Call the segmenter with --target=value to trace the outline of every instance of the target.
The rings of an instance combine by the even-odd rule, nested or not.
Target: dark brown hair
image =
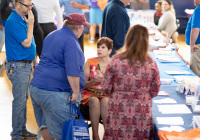
[[[165,1],[170,5],[172,5],[172,4],[171,0],[162,0]]]
[[[111,38],[106,37],[102,37],[100,38],[99,38],[97,42],[97,46],[102,46],[100,45],[105,44],[107,46],[108,50],[112,49],[113,47],[113,40],[109,39]]]
[[[137,60],[141,62],[143,66],[143,64],[147,61],[147,58],[151,57],[148,55],[149,45],[149,36],[147,28],[143,26],[139,25],[135,25],[129,29],[127,34],[125,38],[125,42],[123,48],[117,52],[122,54],[121,59],[127,59],[129,60],[131,65],[133,65]],[[133,63],[133,59],[134,57],[134,61]]]
[[[158,3],[161,7],[162,3],[162,2],[163,1],[159,0],[155,3]]]

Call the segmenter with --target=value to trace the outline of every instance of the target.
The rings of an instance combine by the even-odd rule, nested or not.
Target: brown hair
[[[148,55],[149,45],[149,36],[147,28],[143,26],[139,25],[135,25],[129,29],[127,34],[125,38],[125,42],[123,48],[116,52],[122,54],[121,59],[127,59],[129,60],[131,65],[133,65],[137,60],[141,62],[143,66],[143,64],[147,61],[147,58],[151,57]],[[133,63],[133,57],[135,61]]]
[[[112,49],[113,47],[113,40],[109,39],[111,38],[106,37],[102,37],[100,38],[99,38],[97,42],[97,46],[102,46],[100,45],[105,44],[107,46],[108,50]]]

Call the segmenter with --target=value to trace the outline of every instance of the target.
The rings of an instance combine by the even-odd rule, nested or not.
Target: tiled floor
[[[0,132],[1,136],[0,140],[11,140],[10,133],[12,129],[11,124],[11,118],[12,102],[13,96],[12,98],[11,88],[11,84],[6,75],[5,68],[4,70],[0,76]],[[27,115],[27,128],[32,132],[37,133],[38,129],[35,119],[33,111],[33,109],[30,98],[29,99],[27,105],[28,106]],[[178,44],[180,48],[179,49],[180,54],[187,60],[189,60],[190,56],[189,51],[190,53],[189,48],[185,43],[184,39],[184,35],[180,35]],[[97,56],[96,53],[96,44],[89,44],[88,41],[88,35],[85,35],[85,55],[86,59],[92,57]],[[99,132],[101,140],[102,139],[104,131],[103,127],[100,123]],[[5,60],[5,54],[4,52],[0,54],[0,60]],[[91,132],[91,127],[90,130],[90,134],[92,137]]]

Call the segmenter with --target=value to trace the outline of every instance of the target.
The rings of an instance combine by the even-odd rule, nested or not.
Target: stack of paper
[[[166,47],[166,43],[161,42],[159,41],[155,41],[150,35],[149,40],[150,49],[159,49],[160,47],[165,48]]]
[[[163,114],[187,114],[192,113],[188,107],[184,104],[177,104],[173,105],[158,105],[158,109],[160,113],[161,112]]]
[[[173,132],[171,131],[181,132],[185,130],[186,129],[180,126],[171,126],[169,127],[162,127],[158,129],[162,131],[166,131]]]
[[[172,56],[172,52],[170,51],[156,50],[154,50],[153,53],[157,59],[159,56]]]
[[[155,100],[154,99],[154,103],[161,103],[159,104],[166,103],[177,103],[176,100],[169,98],[163,98],[165,99]]]
[[[195,83],[198,83],[199,79],[199,77],[197,76],[174,76],[176,82],[179,83],[183,83],[184,81],[188,81],[186,82],[191,81],[195,81]]]
[[[182,70],[177,70],[173,71],[166,71],[164,72],[170,75],[181,75],[192,74],[190,72]]]
[[[174,79],[160,79],[161,83],[161,85],[170,85],[171,83]]]
[[[175,56],[159,56],[158,59],[160,62],[180,62],[180,59]]]
[[[163,96],[169,96],[169,94],[165,91],[158,91],[160,92],[156,95]]]
[[[156,119],[158,123],[158,124],[173,125],[184,125],[184,121],[182,117],[156,117]]]

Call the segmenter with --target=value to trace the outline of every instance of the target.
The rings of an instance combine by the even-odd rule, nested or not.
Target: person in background
[[[5,32],[4,30],[6,29],[4,29],[7,18],[9,17],[12,12],[12,10],[9,6],[10,0],[1,0],[0,3],[0,53],[2,50],[3,46],[5,42]]]
[[[78,39],[81,35],[85,27],[89,28],[90,24],[86,20],[84,15],[74,13],[67,16],[66,20],[64,22],[64,26],[60,29],[55,31],[50,34],[44,39],[43,46],[43,50],[41,56],[40,62],[35,68],[32,81],[30,87],[30,93],[33,106],[34,110],[35,117],[40,131],[42,135],[45,140],[54,140],[52,139],[61,140],[62,138],[62,126],[65,121],[72,119],[72,115],[70,113],[70,97],[73,104],[79,104],[81,99],[81,95],[80,91],[84,88],[85,84],[84,65],[85,58],[79,44]]]
[[[102,20],[102,15],[103,13],[99,7],[97,3],[97,0],[93,1],[95,0],[90,0],[91,3],[89,15],[89,19],[91,27],[90,28],[90,38],[89,43],[94,43],[95,41],[96,28],[98,24],[99,30],[99,36],[101,36],[100,32],[101,34]]]
[[[130,8],[129,6],[130,9],[139,10],[143,10],[150,9],[149,0],[133,0],[130,4]]]
[[[156,2],[155,7],[156,13],[154,15],[154,21],[155,25],[158,25],[159,20],[162,15],[162,7],[161,9],[162,1],[160,0]]]
[[[36,52],[39,57],[40,57],[42,51],[43,39],[43,33],[42,29],[39,24],[38,21],[38,15],[37,10],[35,6],[33,6],[32,10],[34,17],[35,21],[34,22],[34,27],[33,34],[36,46]]]
[[[160,87],[160,77],[156,62],[154,61],[148,53],[149,47],[149,36],[147,28],[140,25],[136,25],[130,28],[126,36],[125,41],[123,48],[119,50],[117,54],[113,56],[107,66],[103,81],[101,83],[101,87],[110,98],[108,105],[108,110],[106,122],[105,127],[104,140],[114,139],[123,140],[132,140],[136,139],[141,140],[153,139],[153,135],[152,130],[153,130],[152,111],[152,98],[158,95]]]
[[[200,29],[200,5],[200,0],[194,0],[194,4],[196,7],[194,11],[187,24],[187,27],[185,32],[185,36],[186,44],[189,45],[190,45],[191,54],[190,61],[190,68],[196,75],[200,77],[200,33],[199,35]]]
[[[158,28],[157,28],[165,37],[170,38],[171,38],[175,41],[176,41],[178,36],[176,31],[177,29],[176,21],[175,12],[172,11],[174,11],[172,2],[170,1],[172,0],[163,0],[162,3],[162,10],[163,14],[160,18],[158,24]]]
[[[84,14],[84,10],[83,12],[84,9],[89,9],[90,4],[91,5],[89,0],[59,0],[61,8],[63,5],[64,7],[63,16],[65,20],[66,15],[67,17],[68,15],[73,13]],[[78,39],[82,50],[84,53],[84,32],[79,39]]]
[[[114,55],[118,49],[119,49],[123,46],[125,37],[128,30],[130,26],[130,20],[126,10],[125,7],[126,6],[132,1],[130,0],[113,0],[107,4],[103,11],[103,20],[101,33],[101,37],[107,37],[113,40],[113,48],[111,53],[110,56]]]
[[[54,11],[56,14],[57,21],[58,29],[62,28],[63,24],[63,20],[62,13],[59,3],[59,0],[33,0],[33,2],[37,10],[38,14],[38,21],[43,31],[43,39],[50,33],[55,30],[57,29],[56,25],[54,23],[55,19],[54,18]]]
[[[82,93],[82,98],[81,102],[85,105],[89,106],[89,113],[92,126],[93,138],[93,140],[100,140],[98,133],[99,123],[100,115],[102,119],[105,127],[107,109],[109,98],[105,96],[105,95],[104,91],[100,90],[99,87],[100,82],[102,81],[103,75],[105,73],[106,67],[109,61],[110,61],[110,57],[109,56],[112,50],[113,45],[113,41],[110,39],[106,37],[101,37],[97,42],[97,53],[98,57],[96,57],[88,59],[84,66],[85,75],[86,83],[85,88],[82,90],[81,95]]]
[[[36,53],[36,48],[35,43],[33,37],[34,16],[31,10],[33,6],[32,0],[15,0],[15,8],[9,17],[6,22],[5,29],[5,36],[6,56],[7,60],[6,71],[8,77],[12,84],[13,101],[12,102],[12,130],[11,134],[12,140],[21,140],[25,138],[31,139],[36,137],[37,135],[31,133],[27,131],[26,127],[27,115],[27,100],[29,96],[29,91],[28,91],[32,69],[32,62],[35,57]],[[25,16],[28,15],[28,18]]]

